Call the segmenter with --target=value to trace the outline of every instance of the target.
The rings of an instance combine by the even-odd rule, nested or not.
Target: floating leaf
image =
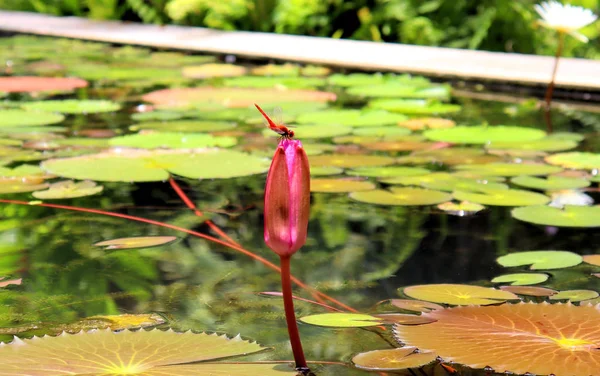
[[[456,199],[492,206],[517,206],[542,205],[549,202],[550,198],[541,194],[523,190],[511,189],[496,189],[487,188],[483,189],[480,189],[480,193],[464,191],[455,191],[452,196]]]
[[[378,177],[382,178],[387,177],[410,176],[427,174],[431,171],[423,168],[413,167],[359,167],[345,172],[350,175],[372,177]]]
[[[529,251],[512,253],[498,258],[496,262],[505,267],[510,267],[530,265],[530,270],[557,269],[571,267],[580,264],[582,261],[582,257],[578,254],[566,251],[543,251]]]
[[[221,137],[208,134],[192,134],[169,132],[151,132],[117,137],[110,139],[109,144],[113,146],[122,146],[148,149],[163,148],[187,148],[220,147],[230,147],[237,144],[237,140],[233,137]]]
[[[327,166],[322,166],[320,167],[312,167],[310,168],[310,172],[311,176],[318,176],[337,175],[343,173],[343,169],[337,167]]]
[[[348,94],[364,97],[377,98],[412,98],[435,99],[439,99],[441,100],[449,98],[451,89],[448,85],[433,85],[425,87],[413,86],[395,82],[382,83],[382,84],[359,86],[354,86],[346,90]]]
[[[15,76],[9,76],[5,77],[0,77],[0,92],[18,93],[27,92],[61,91],[70,91],[78,88],[82,88],[88,85],[87,81],[78,78],[56,77]]]
[[[489,164],[473,164],[456,166],[457,170],[468,171],[483,176],[509,176],[532,175],[546,175],[562,171],[563,168],[541,164],[525,164],[503,163],[491,163]]]
[[[228,64],[213,63],[209,64],[205,64],[196,66],[183,66],[182,73],[184,77],[199,79],[204,79],[216,77],[228,77],[241,76],[247,73],[247,69],[243,66]]]
[[[581,169],[587,169],[589,170],[600,169],[600,154],[596,153],[582,152],[568,152],[566,153],[560,153],[549,156],[545,158],[546,162],[555,165],[561,166],[566,168]]]
[[[320,314],[303,317],[299,320],[305,323],[318,326],[331,327],[363,327],[376,326],[382,324],[383,320],[377,317],[365,314],[347,313],[328,313],[324,314]]]
[[[353,134],[361,136],[368,136],[387,137],[391,136],[395,137],[408,135],[410,132],[408,129],[395,126],[386,126],[380,127],[378,126],[376,127],[358,128],[353,131]]]
[[[457,127],[445,129],[433,129],[424,132],[424,136],[430,140],[448,142],[460,144],[486,144],[498,142],[527,142],[543,138],[546,134],[542,131],[538,129],[513,126],[457,126]]]
[[[169,375],[173,376],[221,374],[226,375],[295,375],[295,372],[283,372],[275,370],[272,364],[185,363],[209,361],[262,351],[264,348],[257,344],[243,340],[238,336],[229,340],[226,336],[210,335],[202,333],[163,331],[157,329],[150,331],[141,330],[113,332],[109,330],[101,330],[49,337],[20,340],[16,339],[10,344],[0,347],[0,367],[4,375],[21,376],[25,374],[33,376],[43,376],[53,374],[86,375],[94,374],[109,375],[145,375],[150,376]]]
[[[496,156],[488,155],[482,150],[472,148],[460,147],[453,147],[451,148],[440,148],[432,150],[428,150],[418,151],[409,156],[403,157],[398,159],[398,163],[424,164],[422,163],[439,163],[451,165],[464,164],[484,164],[496,162],[500,160],[500,158]]]
[[[418,312],[426,312],[437,309],[443,309],[444,307],[440,305],[433,303],[425,301],[414,300],[404,299],[391,299],[390,302],[393,305],[401,309]]]
[[[339,125],[323,126],[315,125],[313,126],[305,125],[294,128],[294,133],[295,131],[297,139],[316,138],[327,138],[339,136],[349,134],[352,130],[351,128]],[[264,136],[276,137],[280,136],[276,133],[267,128],[263,132]]]
[[[180,121],[158,122],[145,122],[133,125],[129,128],[132,130],[153,130],[169,132],[213,132],[229,130],[236,127],[236,124],[232,122],[218,121],[190,120],[182,120]]]
[[[489,145],[485,146],[489,149],[500,150],[511,150],[534,151],[561,151],[576,148],[578,144],[576,141],[568,140],[554,139],[546,137],[542,139],[532,141],[520,142],[516,141],[502,142],[493,142]]]
[[[442,203],[437,205],[438,209],[442,210],[452,215],[463,216],[472,215],[486,208],[482,205],[465,201],[458,203],[452,202],[448,202]]]
[[[568,300],[571,302],[576,302],[588,300],[596,298],[599,296],[598,292],[591,290],[564,290],[557,293],[549,297],[552,300]]]
[[[85,181],[76,183],[71,180],[68,180],[50,184],[47,190],[32,192],[33,197],[44,200],[51,199],[60,199],[81,197],[93,195],[102,192],[104,186],[98,186],[94,181]]]
[[[162,122],[164,121],[175,120],[183,118],[186,114],[185,112],[171,111],[166,110],[162,111],[158,110],[159,111],[151,111],[145,112],[135,113],[131,115],[132,120],[143,122],[158,121]]]
[[[511,179],[511,183],[528,188],[544,190],[559,190],[581,188],[587,187],[592,183],[588,181],[589,180],[574,178],[555,176],[550,176],[547,178],[540,178],[528,176],[519,176]]]
[[[592,255],[586,255],[582,256],[583,261],[589,264],[597,266],[600,266],[600,254],[596,254]]]
[[[331,69],[327,67],[321,66],[307,65],[309,66],[302,67],[301,70],[301,74],[304,76],[309,76],[307,77],[316,76],[326,76],[330,74],[331,70]]]
[[[252,68],[250,72],[254,75],[265,76],[298,76],[300,72],[300,67],[295,64],[288,63],[284,64],[268,64]],[[318,68],[317,66],[312,68]]]
[[[384,314],[374,314],[374,316],[383,320],[385,324],[390,324],[413,325],[418,325],[427,324],[433,322],[431,319],[423,316],[413,314],[389,313]]]
[[[328,166],[348,168],[375,166],[382,166],[389,165],[394,163],[394,159],[390,157],[380,156],[349,155],[340,154],[334,154],[330,155],[324,155],[312,157],[310,161],[311,166]]]
[[[421,114],[425,115],[430,114],[440,114],[455,113],[461,111],[461,106],[459,105],[430,102],[425,100],[395,99],[377,99],[369,102],[368,107],[406,114],[410,114],[417,115]]]
[[[311,179],[310,186],[311,193],[312,192],[337,193],[350,192],[367,191],[375,189],[375,185],[371,182],[345,179],[331,179],[317,178],[315,179]]]
[[[561,227],[600,227],[600,207],[594,206],[590,207],[584,206],[566,206],[562,209],[548,206],[530,206],[528,207],[516,208],[511,211],[512,216],[519,220],[536,224]]]
[[[6,128],[21,127],[33,127],[58,123],[64,120],[64,116],[60,114],[43,113],[31,112],[19,110],[0,110],[0,132],[9,132]]]
[[[109,240],[98,242],[92,245],[100,247],[105,247],[110,250],[117,249],[124,249],[145,248],[157,246],[166,244],[171,243],[178,238],[174,236],[145,236],[143,237],[135,237],[121,238]]]
[[[499,372],[507,371],[516,374],[521,374],[587,376],[597,373],[600,355],[596,348],[600,342],[600,335],[597,330],[600,323],[600,311],[595,306],[576,306],[569,304],[531,304],[520,303],[486,307],[479,306],[459,307],[450,309],[438,310],[422,314],[437,320],[430,324],[418,326],[395,326],[396,339],[408,345],[435,352],[443,359],[476,368],[488,367]]]
[[[404,176],[382,179],[383,182],[389,184],[418,185],[427,188],[451,192],[455,190],[476,191],[499,190],[508,190],[508,187],[503,183],[484,182],[474,179],[460,177],[443,172],[422,175],[410,176]]]
[[[325,85],[325,79],[316,77],[267,77],[245,76],[229,78],[223,81],[223,85],[227,87],[250,88],[281,88],[283,87],[293,89],[310,89]]]
[[[22,106],[25,110],[34,111],[51,112],[55,112],[67,114],[83,114],[109,112],[113,112],[120,109],[120,105],[116,103],[106,100],[80,100],[71,99],[67,100],[51,100],[43,101],[25,102]]]
[[[326,126],[335,125],[342,125],[356,127],[367,127],[388,125],[395,124],[400,121],[407,120],[406,116],[398,114],[390,113],[386,111],[364,111],[352,109],[326,109],[321,111],[300,115],[296,120],[297,123],[304,124],[314,124]],[[405,132],[406,135],[411,132]]]
[[[399,126],[407,128],[411,130],[438,129],[451,128],[456,126],[456,124],[453,120],[441,118],[424,117],[426,118],[415,118],[402,121],[398,123]]]
[[[35,165],[24,164],[13,168],[0,167],[0,178],[20,178],[20,180],[33,181],[41,182],[44,179],[46,179],[53,176],[48,176],[39,166]]]
[[[428,285],[417,285],[404,288],[404,294],[416,299],[437,303],[442,303],[454,305],[485,305],[502,303],[507,300],[518,299],[518,297],[510,292],[489,288],[471,285],[453,284],[430,284]]]
[[[515,294],[522,295],[541,297],[545,297],[553,295],[559,292],[548,288],[533,286],[500,286],[500,290],[508,291]]]
[[[423,352],[414,347],[406,346],[401,348],[386,350],[377,350],[361,353],[353,357],[352,361],[357,368],[378,371],[388,371],[399,370],[427,365],[435,360],[437,356],[435,353],[427,351]]]
[[[516,286],[528,285],[540,283],[544,282],[548,279],[549,275],[542,273],[515,273],[511,274],[507,274],[496,277],[491,280],[491,282],[496,283],[503,283],[512,282],[511,285]],[[504,291],[508,291],[505,288]]]
[[[360,192],[354,192],[350,194],[350,198],[360,202],[383,205],[408,206],[432,205],[447,201],[451,198],[451,195],[447,193],[433,190],[417,188],[403,188],[393,187],[388,190],[375,190]]]
[[[48,186],[48,184],[40,184],[39,182],[35,181],[30,182],[21,180],[14,180],[0,180],[0,194],[9,194],[18,193],[31,192],[46,189]]]

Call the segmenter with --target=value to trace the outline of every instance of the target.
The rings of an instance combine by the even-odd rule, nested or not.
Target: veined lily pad
[[[550,198],[541,194],[523,190],[511,189],[495,189],[485,188],[480,190],[480,192],[460,191],[455,191],[453,194],[454,198],[461,200],[468,201],[485,205],[496,206],[518,206],[541,205],[548,203]]]
[[[390,177],[409,176],[420,175],[428,174],[430,171],[424,168],[412,167],[401,167],[389,166],[387,167],[361,167],[355,168],[346,172],[349,175],[360,176],[373,177],[377,177],[381,178]]]
[[[11,93],[57,91],[70,91],[78,88],[82,88],[88,85],[87,81],[77,78],[55,77],[16,76],[9,76],[5,77],[0,77],[0,92],[7,92]]]
[[[350,198],[362,202],[381,205],[408,206],[434,205],[449,200],[452,196],[447,193],[433,190],[417,188],[403,188],[393,187],[388,190],[375,190],[360,192],[354,192],[350,194]]]
[[[353,134],[361,136],[375,136],[379,137],[398,136],[404,136],[409,134],[410,132],[408,129],[395,126],[385,126],[381,127],[374,127],[362,128],[354,129]]]
[[[516,208],[511,211],[512,216],[519,220],[536,224],[561,227],[600,227],[600,207],[596,206],[589,207],[585,206],[566,206],[562,209],[548,206],[529,206],[527,207]]]
[[[225,79],[222,84],[227,87],[250,88],[284,88],[282,87],[293,89],[310,89],[325,85],[325,79],[316,77],[279,77],[247,76],[243,76],[239,77],[236,77]]]
[[[582,258],[580,255],[566,251],[529,251],[512,253],[498,258],[497,261],[501,266],[510,267],[530,265],[530,270],[554,269],[566,268],[580,264],[582,262]]]
[[[349,155],[339,154],[333,154],[331,155],[323,155],[312,157],[309,162],[311,166],[329,166],[347,168],[351,168],[373,166],[382,166],[389,165],[394,163],[394,159],[390,157],[380,156]]]
[[[121,136],[110,139],[109,144],[113,146],[120,146],[142,148],[146,149],[163,148],[192,148],[215,147],[230,147],[237,144],[236,138],[232,137],[222,137],[205,134],[192,134],[168,132],[152,132],[148,133]]]
[[[534,286],[500,286],[499,288],[502,290],[511,292],[515,294],[540,297],[544,297],[551,296],[558,293],[558,291],[547,288]]]
[[[295,372],[277,371],[272,364],[205,363],[201,361],[209,361],[262,351],[264,348],[255,343],[242,340],[239,336],[230,339],[225,336],[211,335],[202,333],[163,331],[157,329],[150,331],[141,330],[113,332],[109,330],[102,330],[31,339],[16,339],[10,344],[0,347],[0,366],[6,376],[63,374],[76,375],[100,374],[105,375],[146,375],[150,376],[169,375],[175,376],[192,375],[263,375],[267,376],[286,375],[295,375]],[[85,357],[80,354],[85,351]]]
[[[566,153],[560,153],[549,156],[545,158],[546,162],[555,165],[561,166],[566,168],[581,169],[586,169],[591,170],[596,169],[600,169],[600,153],[578,152],[568,152]]]
[[[438,357],[435,353],[427,351],[419,351],[416,347],[404,346],[406,347],[386,350],[377,350],[361,353],[353,357],[352,361],[357,368],[375,371],[392,371],[424,366],[434,361]]]
[[[437,129],[450,128],[457,126],[453,120],[441,118],[433,118],[427,117],[425,118],[415,118],[404,121],[399,122],[398,125],[412,130]]]
[[[352,109],[328,109],[317,112],[308,113],[298,116],[295,122],[302,124],[314,124],[326,126],[335,125],[335,124],[356,127],[367,127],[389,125],[408,119],[405,115],[391,113],[386,111],[364,111]],[[411,133],[407,131],[405,134]]]
[[[60,114],[44,113],[32,112],[20,110],[9,110],[0,110],[0,132],[7,132],[7,128],[26,127],[33,127],[58,123],[64,120],[64,116]]]
[[[46,160],[42,164],[42,168],[57,175],[69,178],[83,180],[136,182],[151,181],[162,181],[168,179],[171,173],[186,177],[208,179],[238,177],[262,173],[268,170],[269,160],[251,156],[240,152],[225,150],[163,151],[154,151],[119,149],[99,154],[70,158]]]
[[[322,178],[320,179],[311,179],[310,186],[311,192],[335,193],[350,192],[367,191],[375,189],[375,185],[368,181],[364,181],[344,179],[326,179]]]
[[[299,320],[305,323],[318,326],[343,328],[346,327],[365,327],[376,326],[382,324],[383,320],[377,317],[365,314],[347,313],[327,313],[325,314],[320,314],[303,317]]]
[[[555,176],[549,176],[547,179],[528,176],[519,176],[511,179],[511,183],[528,188],[543,190],[558,190],[582,188],[588,187],[591,183],[590,181],[583,179],[565,177]]]
[[[106,100],[80,100],[70,99],[68,100],[53,100],[29,102],[26,102],[21,106],[25,109],[30,111],[53,112],[68,114],[83,114],[109,112],[113,112],[120,109],[120,105],[116,103]]]
[[[462,144],[486,144],[498,142],[526,142],[540,139],[544,137],[546,133],[537,129],[514,126],[457,126],[457,127],[445,129],[434,129],[423,132],[426,138],[436,141],[441,141]]]
[[[184,77],[199,79],[204,79],[216,77],[226,77],[241,76],[246,74],[247,70],[244,66],[240,66],[231,64],[210,63],[196,66],[187,66],[182,69],[182,73]]]
[[[583,261],[589,264],[597,266],[600,266],[600,254],[597,254],[593,255],[587,255],[583,256]]]
[[[47,190],[33,192],[32,194],[35,198],[42,199],[61,199],[82,197],[96,194],[102,192],[103,188],[92,181],[85,181],[76,183],[71,180],[68,180],[50,184]]]
[[[562,168],[555,166],[551,166],[543,164],[524,164],[502,163],[492,163],[488,164],[478,164],[462,165],[456,166],[456,169],[464,171],[469,171],[482,176],[505,176],[536,175],[546,175],[562,171]]]
[[[546,151],[550,152],[567,150],[576,148],[578,144],[576,141],[568,140],[554,139],[546,137],[542,139],[525,142],[516,142],[512,141],[506,142],[493,142],[487,146],[488,149],[513,150],[536,151]]]
[[[440,305],[433,303],[425,301],[414,300],[406,299],[391,299],[390,302],[393,305],[401,309],[417,312],[427,312],[438,309],[443,309],[444,307]]]
[[[405,294],[413,298],[436,303],[441,303],[455,305],[485,305],[502,303],[508,300],[519,300],[518,296],[506,291],[499,290],[472,285],[452,284],[431,284],[427,285],[419,285],[407,287],[403,290]]]
[[[544,282],[548,279],[549,275],[542,273],[514,273],[512,274],[507,274],[496,277],[491,280],[491,282],[496,283],[503,283],[512,282],[511,285],[515,286],[530,285]]]
[[[452,202],[448,202],[442,203],[437,205],[438,209],[442,210],[452,215],[461,216],[473,215],[485,209],[486,208],[482,205],[465,201],[458,203]]]
[[[449,98],[451,89],[449,86],[445,85],[417,86],[413,86],[396,82],[388,82],[380,84],[350,87],[347,91],[349,94],[362,97],[379,98],[411,98],[434,99],[438,99],[443,100]]]
[[[463,108],[459,105],[431,102],[426,100],[396,99],[375,99],[377,100],[370,101],[368,105],[372,108],[379,109],[406,114],[421,115],[454,113],[459,112]]]
[[[599,296],[598,292],[591,290],[566,290],[560,291],[558,293],[551,296],[550,297],[551,300],[568,300],[571,302],[576,302],[588,300],[596,298]]]
[[[145,236],[143,237],[133,237],[113,239],[99,242],[92,244],[95,246],[102,247],[106,247],[105,249],[111,250],[120,249],[126,249],[145,248],[158,246],[171,243],[178,238],[174,236]]]

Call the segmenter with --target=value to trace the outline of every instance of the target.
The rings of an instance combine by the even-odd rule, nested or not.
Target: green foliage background
[[[224,1],[204,0],[0,0],[0,9],[33,11],[59,15],[71,15],[84,16],[96,19],[119,19],[152,23],[175,23],[227,30],[245,30],[321,36],[424,45],[550,55],[554,52],[556,42],[552,31],[546,30],[537,25],[538,16],[532,7],[539,1],[531,0],[291,0],[228,0]],[[591,39],[587,45],[569,38],[563,55],[600,59],[600,21],[581,31]],[[574,5],[580,5],[600,14],[600,0],[573,0],[568,2]]]

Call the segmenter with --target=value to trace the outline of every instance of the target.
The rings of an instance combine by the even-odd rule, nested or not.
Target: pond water
[[[174,226],[219,238],[214,225],[249,252],[277,264],[279,258],[265,246],[263,236],[263,197],[266,172],[277,142],[252,104],[256,102],[269,111],[278,106],[306,147],[314,174],[307,244],[293,257],[292,273],[304,283],[363,313],[406,312],[382,300],[416,298],[403,294],[404,287],[429,284],[462,284],[496,287],[510,283],[491,283],[492,278],[508,273],[542,273],[548,279],[536,285],[558,290],[600,290],[599,267],[586,262],[530,271],[527,262],[508,268],[495,261],[498,257],[522,251],[557,250],[586,255],[600,253],[598,170],[600,166],[600,115],[561,107],[553,115],[554,134],[546,135],[542,113],[533,101],[514,104],[453,97],[449,86],[419,77],[331,72],[324,68],[283,65],[225,65],[214,57],[37,37],[15,36],[0,39],[0,58],[6,76],[77,77],[88,81],[90,86],[63,90],[81,81],[0,81],[0,92],[8,91],[0,105],[0,148],[2,159],[0,218],[0,276],[22,281],[0,289],[0,332],[3,340],[51,333],[83,318],[100,315],[158,313],[172,329],[217,332],[253,340],[273,349],[241,360],[292,360],[281,299],[257,294],[280,290],[279,275],[256,259],[224,245],[170,228]],[[361,352],[398,346],[390,327],[332,328],[299,324],[307,359],[347,364],[313,364],[317,375],[369,375],[350,365],[352,357]],[[33,193],[65,179],[94,181],[104,189],[86,197],[55,198]],[[110,239],[173,235],[176,240],[154,247],[104,248],[93,244]],[[436,206],[453,199],[483,204],[477,214],[446,212]],[[297,317],[329,312],[316,304],[296,301]],[[431,365],[406,374],[446,374],[443,366]],[[545,207],[549,203],[567,208],[538,214],[516,208]],[[546,187],[550,180],[516,178],[559,176],[561,193]],[[86,187],[52,187],[64,196],[95,187],[88,182]],[[203,146],[233,151],[203,159]],[[452,366],[465,375],[490,374],[485,371]],[[199,208],[199,214],[188,208],[181,196],[186,196]],[[295,286],[295,295],[314,300],[310,293]],[[597,294],[589,293],[586,301],[598,303]],[[104,212],[124,214],[137,218],[112,217]],[[76,208],[99,209],[102,213],[72,210]],[[541,303],[545,298],[518,297]],[[559,300],[578,302],[578,295]],[[61,208],[44,206],[39,203],[69,206]],[[457,331],[456,347],[464,344]]]

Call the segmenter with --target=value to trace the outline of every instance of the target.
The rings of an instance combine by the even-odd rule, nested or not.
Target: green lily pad
[[[439,163],[448,165],[469,164],[485,164],[497,162],[501,160],[499,157],[487,154],[482,150],[473,148],[459,147],[452,147],[448,148],[439,148],[431,150],[427,150],[417,151],[408,156],[398,158],[398,163],[409,164]]]
[[[451,88],[447,85],[434,85],[425,87],[413,86],[395,82],[388,82],[380,84],[350,87],[347,91],[348,94],[364,97],[377,98],[401,98],[446,99],[450,97]]]
[[[508,300],[518,300],[519,298],[511,292],[471,285],[453,284],[430,284],[426,285],[419,285],[407,287],[403,290],[404,294],[415,299],[431,302],[455,305],[486,305],[502,303]]]
[[[459,165],[454,168],[463,171],[468,171],[483,176],[504,176],[508,177],[512,176],[529,175],[546,175],[561,172],[562,168],[555,166],[551,166],[543,164],[526,164],[504,163],[491,163],[487,164],[481,164]]]
[[[321,167],[324,166],[329,166],[347,168],[351,168],[373,166],[382,166],[389,165],[394,163],[394,159],[390,157],[382,156],[349,155],[339,154],[332,154],[330,155],[321,155],[312,157],[309,161],[311,166]]]
[[[31,112],[20,110],[8,109],[10,110],[0,110],[0,131],[4,133],[11,133],[8,128],[10,128],[17,132],[23,130],[19,127],[34,127],[58,123],[64,120],[64,116],[60,114]]]
[[[550,152],[567,150],[575,148],[579,145],[576,141],[568,140],[554,139],[546,137],[542,139],[524,142],[516,142],[512,141],[506,142],[493,142],[489,145],[485,146],[489,149],[504,150],[513,150],[536,151],[546,151]]]
[[[185,113],[176,111],[165,111],[167,110],[162,111],[151,111],[145,112],[135,113],[131,115],[132,120],[142,122],[158,121],[162,122],[163,121],[176,120],[185,117]]]
[[[538,129],[529,128],[514,126],[505,126],[500,125],[496,126],[458,126],[453,128],[439,129],[432,129],[424,132],[424,136],[430,140],[448,142],[460,144],[486,144],[500,142],[527,142],[537,140],[544,137],[546,133]]]
[[[325,79],[317,77],[273,77],[251,76],[242,76],[240,77],[228,78],[223,81],[223,85],[227,87],[250,88],[281,88],[283,87],[293,89],[311,89],[326,85],[325,84]]]
[[[68,180],[50,184],[47,190],[33,192],[32,195],[36,198],[45,200],[50,199],[61,199],[83,197],[93,195],[102,192],[103,188],[92,181],[85,181],[76,183],[71,180]]]
[[[369,102],[368,106],[375,109],[379,109],[406,114],[419,115],[440,114],[444,114],[460,112],[462,108],[460,105],[431,102],[426,100],[410,99],[377,99]]]
[[[300,67],[295,64],[288,63],[284,64],[269,64],[251,68],[251,72],[253,75],[264,76],[298,76],[300,73]]]
[[[422,117],[418,118],[414,118],[398,123],[399,126],[407,128],[414,131],[417,130],[432,129],[451,128],[456,126],[456,122],[452,120],[448,119],[432,117]]]
[[[424,301],[415,300],[411,299],[391,299],[390,303],[396,307],[402,309],[415,312],[428,312],[439,309],[444,309],[443,306],[437,304]]]
[[[163,148],[187,148],[220,147],[230,147],[237,144],[237,139],[230,137],[220,137],[207,134],[193,134],[166,132],[154,132],[148,133],[129,135],[111,138],[109,144],[113,146],[120,146],[142,148],[146,149]]]
[[[404,136],[409,134],[410,130],[396,126],[384,126],[382,127],[374,127],[362,128],[354,129],[353,134],[360,136],[374,136],[378,137],[399,136]]]
[[[511,285],[518,286],[526,285],[530,285],[544,282],[548,280],[549,276],[543,273],[515,273],[511,274],[507,274],[496,277],[491,280],[491,282],[496,283],[503,283],[512,282]]]
[[[437,356],[435,353],[427,351],[420,351],[415,347],[405,346],[401,348],[382,350],[375,350],[358,354],[353,357],[352,361],[357,368],[375,371],[389,371],[400,370],[419,367],[429,364],[436,360]]]
[[[211,63],[195,66],[183,66],[182,73],[184,77],[199,79],[204,79],[218,77],[231,77],[244,75],[247,71],[247,67],[230,64]]]
[[[542,250],[540,251],[529,251],[512,253],[498,258],[496,262],[505,267],[510,267],[530,265],[530,270],[553,269],[558,269],[570,267],[580,264],[583,260],[580,255],[566,251],[550,251]]]
[[[545,138],[548,140],[557,140],[572,141],[579,142],[584,140],[585,139],[585,135],[577,133],[567,132],[555,132],[551,134],[550,134]]]
[[[299,320],[305,323],[318,326],[329,327],[347,328],[352,327],[367,327],[381,325],[384,321],[377,317],[365,314],[347,313],[327,313],[325,314],[320,314],[303,317]]]
[[[97,138],[75,137],[70,137],[72,138],[59,139],[52,141],[58,145],[65,146],[72,146],[94,148],[105,148],[110,146],[109,141],[111,140],[107,138]]]
[[[444,211],[449,214],[459,216],[463,216],[472,215],[477,213],[485,209],[485,206],[479,204],[473,203],[467,201],[463,201],[459,203],[452,202],[448,202],[442,203],[437,205],[437,208]]]
[[[28,180],[29,179],[42,179],[47,178],[46,172],[41,169],[36,165],[32,165],[25,164],[12,168],[0,167],[0,178],[19,178]]]
[[[269,166],[269,160],[248,155],[240,152],[225,150],[164,151],[153,151],[130,149],[119,149],[103,153],[70,158],[52,159],[45,161],[41,165],[43,169],[59,176],[81,180],[134,182],[155,181],[163,181],[168,179],[171,173],[189,178],[204,179],[227,178],[246,176],[266,172]]]
[[[337,175],[342,173],[343,169],[338,167],[328,166],[322,166],[320,167],[312,167],[310,168],[310,172],[311,176],[320,176]]]
[[[95,81],[130,82],[132,81],[143,80],[147,82],[158,79],[164,79],[181,78],[181,73],[179,69],[171,69],[139,66],[133,67],[114,66],[105,64],[89,63],[83,63],[79,62],[72,65],[69,69],[69,73],[75,76]],[[143,64],[146,64],[145,59]]]
[[[295,133],[295,137],[299,139],[304,139],[325,138],[329,138],[349,134],[352,130],[351,128],[339,125],[324,126],[314,125],[302,125],[304,126],[299,126],[293,129]],[[267,128],[263,132],[263,134],[271,136],[279,137],[279,135]]]
[[[502,183],[486,182],[479,181],[475,179],[460,177],[444,172],[438,172],[423,175],[409,176],[401,176],[383,179],[381,181],[388,184],[416,185],[427,188],[451,192],[456,190],[471,191],[479,191],[491,189],[492,190],[499,190],[508,189],[508,186]]]
[[[560,190],[582,188],[588,187],[591,183],[590,181],[584,179],[554,176],[550,176],[547,178],[540,178],[528,176],[519,176],[511,179],[511,183],[528,188],[537,189],[546,191],[555,190]]]
[[[71,99],[69,100],[53,100],[29,102],[25,102],[22,106],[25,110],[32,111],[51,112],[55,112],[67,114],[83,114],[109,112],[113,112],[120,109],[120,104],[106,100],[79,100]]]
[[[375,189],[375,185],[368,181],[363,181],[344,179],[334,179],[317,178],[311,179],[310,186],[311,192],[334,193],[366,191]]]
[[[560,227],[600,227],[600,206],[578,206],[566,205],[563,209],[547,206],[531,206],[513,209],[511,213],[513,217],[519,220],[535,224]]]
[[[137,130],[153,130],[169,132],[217,132],[231,129],[236,127],[236,123],[232,122],[220,121],[194,120],[182,120],[180,121],[158,122],[144,122],[136,124],[130,127],[130,130],[136,131]]]
[[[371,85],[387,82],[394,82],[406,85],[415,86],[426,86],[430,85],[430,81],[426,78],[421,76],[399,75],[388,74],[384,75],[380,73],[371,74],[363,73],[353,73],[351,74],[333,74],[328,79],[329,84],[344,87]]]
[[[455,199],[461,200],[492,206],[518,206],[541,205],[548,203],[550,198],[541,194],[523,190],[511,189],[495,189],[485,188],[480,192],[458,191],[454,191],[453,195]]]
[[[569,152],[565,153],[560,153],[548,156],[545,158],[546,162],[555,165],[561,166],[565,168],[580,169],[585,169],[589,170],[600,169],[600,153],[578,152]]]
[[[393,166],[391,167],[361,167],[355,168],[346,172],[349,175],[357,176],[376,177],[382,178],[391,177],[409,176],[422,175],[430,173],[427,169],[415,167],[397,167]]]
[[[396,114],[385,111],[364,111],[352,109],[327,109],[321,111],[303,114],[297,117],[296,122],[302,124],[314,124],[328,126],[337,124],[354,127],[369,127],[396,124],[397,122],[407,120],[406,116],[400,114]],[[411,133],[407,131],[405,134]]]
[[[109,250],[122,249],[129,249],[146,248],[158,246],[168,244],[174,242],[178,238],[174,236],[145,236],[143,237],[135,237],[121,238],[102,241],[94,243],[93,245],[99,247],[106,247],[105,249]]]
[[[304,76],[308,77],[319,76],[319,77],[328,75],[331,73],[331,69],[327,67],[322,66],[308,65],[309,66],[302,67],[300,71],[301,75]]]
[[[433,190],[417,188],[403,188],[393,187],[388,190],[375,190],[360,192],[354,192],[349,195],[351,199],[361,202],[382,205],[405,206],[412,206],[433,205],[450,200],[452,196],[447,193]]]
[[[502,290],[511,292],[515,294],[522,295],[544,297],[546,297],[554,295],[558,293],[558,291],[547,288],[534,286],[500,286],[499,288]]]
[[[31,192],[46,189],[48,186],[48,184],[40,184],[39,182],[35,181],[30,182],[21,180],[0,180],[0,194],[13,194],[18,193]]]
[[[576,302],[588,300],[596,298],[599,296],[598,292],[591,290],[563,290],[565,291],[560,291],[556,294],[549,297],[550,300],[568,300],[572,302]]]

